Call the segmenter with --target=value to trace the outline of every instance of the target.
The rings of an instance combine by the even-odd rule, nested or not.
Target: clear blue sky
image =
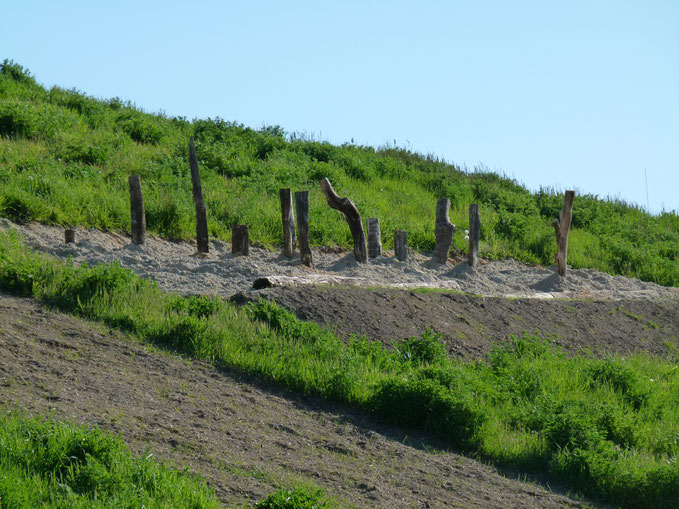
[[[99,98],[121,97],[148,111],[195,118],[218,117],[256,127],[279,124],[288,132],[304,132],[337,144],[349,141],[376,146],[392,143],[423,153],[432,153],[471,170],[480,164],[513,177],[533,190],[545,185],[620,198],[646,206],[645,169],[651,211],[679,210],[679,0],[557,1],[262,1],[61,1],[3,0],[0,4],[0,59],[9,58],[28,68],[43,85],[78,89]]]

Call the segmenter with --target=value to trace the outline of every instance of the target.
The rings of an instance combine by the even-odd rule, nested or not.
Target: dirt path
[[[120,434],[135,453],[152,454],[203,475],[227,505],[259,499],[282,485],[290,486],[298,481],[312,480],[342,501],[364,507],[404,508],[409,507],[473,507],[496,508],[519,507],[582,507],[580,503],[536,485],[500,475],[495,469],[451,452],[443,452],[440,444],[424,436],[385,426],[345,407],[309,398],[303,398],[274,387],[261,385],[249,378],[199,362],[182,359],[138,343],[117,332],[43,307],[30,300],[0,295],[0,402],[4,407],[102,427]]]

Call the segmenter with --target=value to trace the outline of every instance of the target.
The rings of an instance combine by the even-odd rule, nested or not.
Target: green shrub
[[[448,353],[444,342],[440,333],[436,333],[429,328],[419,337],[412,337],[403,341],[395,347],[397,352],[403,362],[409,362],[415,365],[432,364],[440,364],[448,360]]]

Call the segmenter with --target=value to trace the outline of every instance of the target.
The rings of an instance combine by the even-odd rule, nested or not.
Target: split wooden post
[[[469,237],[468,258],[468,262],[471,267],[476,268],[478,265],[478,250],[480,239],[480,225],[481,227],[479,212],[479,208],[478,204],[472,203],[469,207]]]
[[[190,137],[189,144],[189,160],[193,189],[193,199],[195,204],[196,218],[196,234],[197,248],[199,253],[208,253],[209,249],[208,244],[208,235],[206,209],[202,194],[202,190],[198,165],[195,150],[193,137]]]
[[[128,179],[130,194],[131,228],[132,243],[139,245],[144,245],[146,238],[146,228],[145,213],[140,175],[131,175]]]
[[[341,198],[337,195],[328,179],[325,178],[318,182],[326,198],[328,205],[332,208],[341,211],[345,216],[350,228],[354,243],[354,253],[356,260],[360,263],[367,263],[368,259],[366,238],[361,216],[353,201],[348,198]]]
[[[232,227],[232,252],[234,255],[249,256],[249,229],[248,225],[235,225],[235,223]]]
[[[394,229],[394,249],[396,258],[401,261],[405,261],[408,259],[407,238],[407,231],[403,230]]]
[[[307,266],[311,267],[313,262],[312,258],[312,254],[309,243],[309,191],[300,191],[295,193],[295,205],[297,218],[298,236],[301,263]]]
[[[567,274],[567,260],[568,238],[572,217],[572,209],[575,192],[571,190],[566,190],[565,195],[564,208],[560,211],[558,219],[554,219],[552,224],[555,228],[558,250],[555,258],[560,276],[565,278]]]
[[[292,194],[291,189],[287,188],[288,189],[279,189],[284,237],[284,253],[287,258],[292,258],[296,246],[295,219],[292,203]]]
[[[368,254],[370,258],[375,258],[382,255],[381,234],[380,229],[379,218],[367,218],[368,244]]]
[[[436,217],[435,230],[436,244],[433,259],[437,262],[443,264],[447,263],[448,257],[456,227],[450,222],[449,218],[450,198],[440,198],[437,203],[436,208]]]
[[[75,230],[73,229],[65,229],[64,234],[65,244],[71,243],[75,243]]]

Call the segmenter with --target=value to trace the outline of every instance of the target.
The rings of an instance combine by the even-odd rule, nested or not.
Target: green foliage
[[[434,332],[428,328],[420,337],[412,337],[401,342],[396,348],[398,354],[401,358],[403,362],[410,362],[416,365],[435,364],[440,364],[448,360],[448,354],[445,344],[442,340],[442,335]]]
[[[335,505],[327,500],[323,492],[318,489],[296,488],[292,490],[281,489],[273,493],[263,500],[254,505],[254,509],[315,509],[335,507]]]

